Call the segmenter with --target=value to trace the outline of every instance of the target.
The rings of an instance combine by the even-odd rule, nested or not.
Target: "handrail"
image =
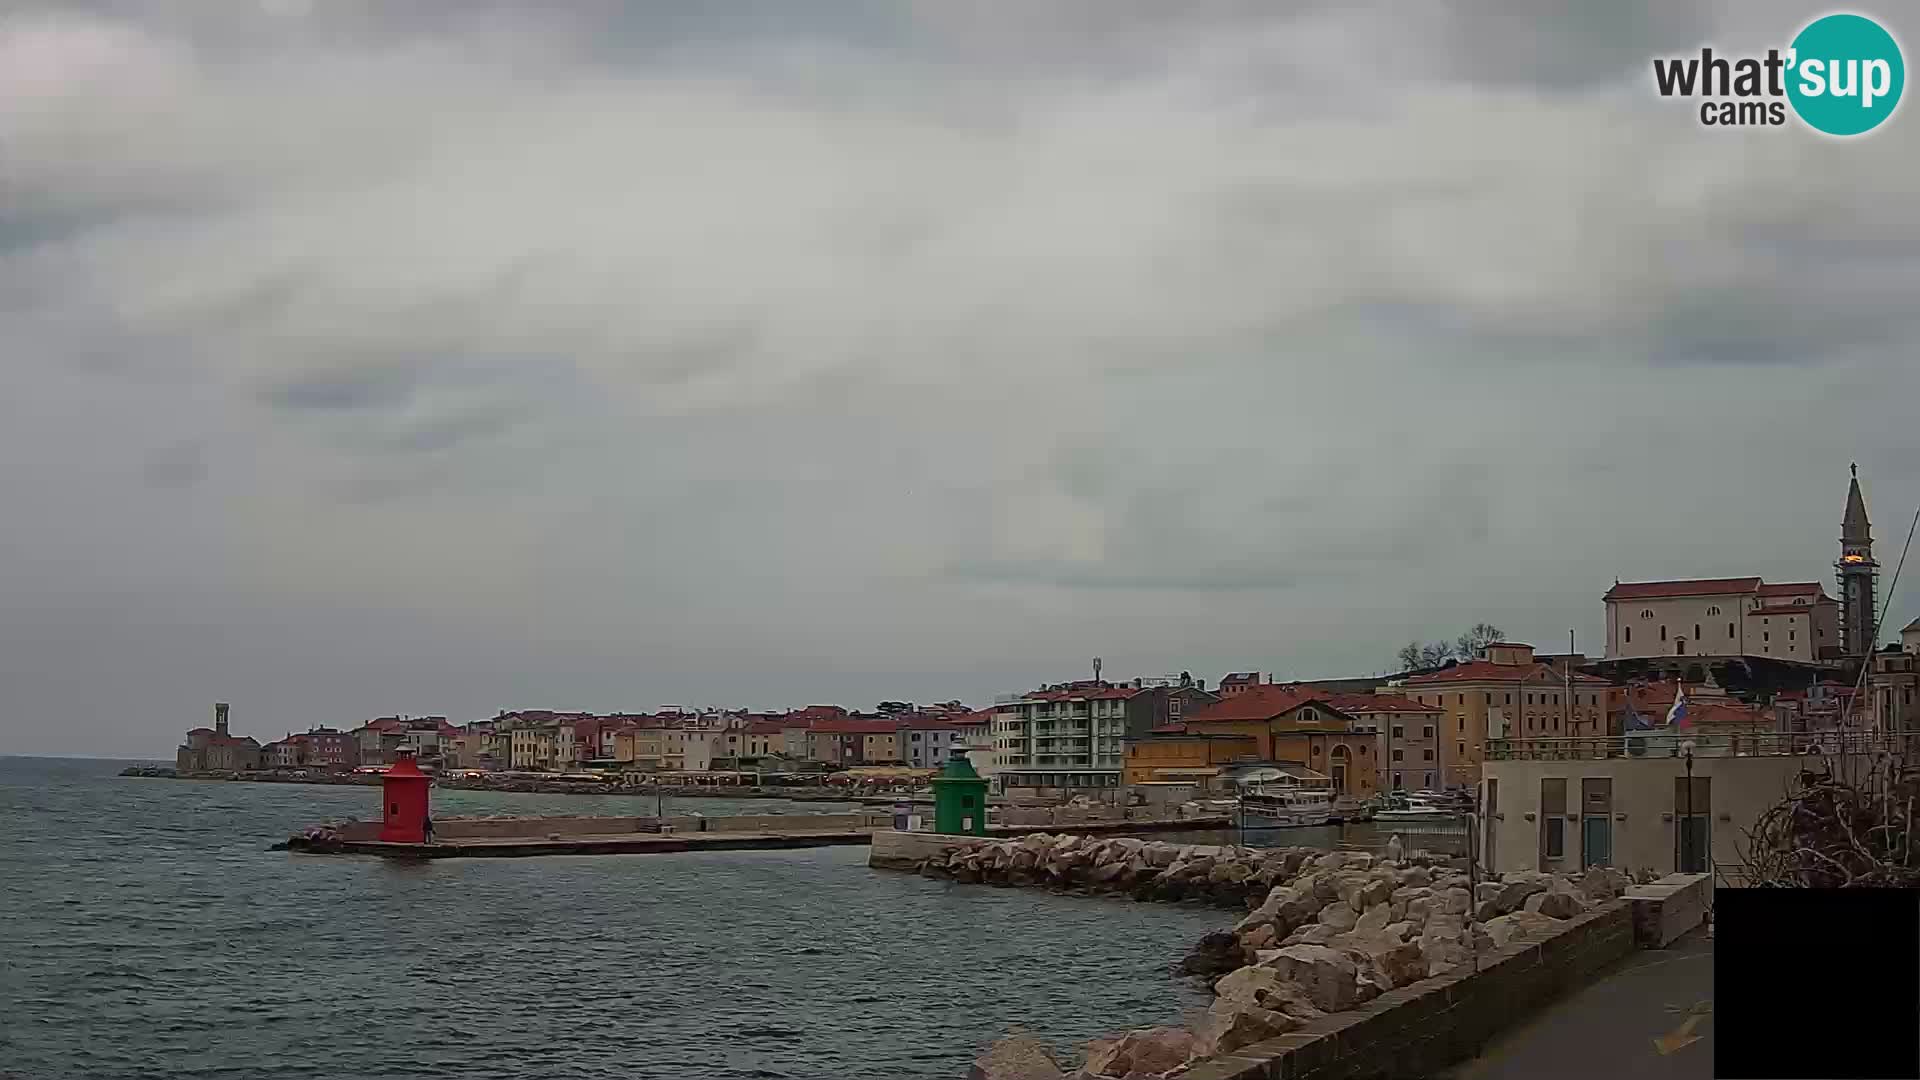
[[[1721,732],[1694,729],[1639,732],[1622,736],[1488,739],[1487,760],[1529,760],[1684,757],[1690,743],[1692,755],[1699,758],[1858,755],[1895,752],[1904,749],[1908,736],[1830,732]]]

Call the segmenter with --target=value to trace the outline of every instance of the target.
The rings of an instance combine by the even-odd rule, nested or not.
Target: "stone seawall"
[[[895,839],[875,848],[873,864],[959,881],[1125,895],[1137,900],[1204,902],[1240,910],[1244,916],[1229,930],[1208,934],[1175,970],[1210,980],[1216,998],[1195,1024],[1125,1032],[1093,1043],[1077,1071],[1059,1068],[1048,1049],[1024,1035],[998,1043],[976,1063],[975,1080],[1228,1078],[1426,1075],[1475,1052],[1498,1028],[1578,984],[1636,947],[1636,935],[1656,947],[1701,921],[1704,878],[1671,878],[1637,886],[1620,870],[1594,867],[1577,876],[1521,870],[1478,882],[1463,865],[1417,853],[1403,858],[1393,843],[1386,859],[1362,852],[1216,847],[1039,834],[1005,842],[958,836]]]
[[[1544,932],[1537,940],[1514,941],[1481,954],[1477,963],[1382,993],[1356,1008],[1310,1020],[1295,1031],[1198,1062],[1182,1074],[1182,1080],[1364,1080],[1431,1075],[1475,1055],[1491,1037],[1572,990],[1635,949],[1632,907],[1617,899]]]

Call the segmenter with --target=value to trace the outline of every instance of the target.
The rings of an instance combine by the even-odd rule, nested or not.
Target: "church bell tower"
[[[1873,558],[1871,528],[1857,476],[1857,463],[1851,467],[1852,474],[1843,521],[1840,558],[1836,563],[1841,606],[1841,642],[1846,656],[1867,656],[1874,651],[1876,629],[1876,588],[1878,564]]]

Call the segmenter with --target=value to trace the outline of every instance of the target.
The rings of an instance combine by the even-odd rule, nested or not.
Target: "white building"
[[[1756,577],[1617,583],[1605,594],[1609,660],[1684,656],[1721,657],[1758,657],[1811,663],[1836,657],[1841,647],[1839,606],[1817,582],[1769,584]]]
[[[1685,732],[1659,731],[1644,736],[1562,740],[1550,745],[1495,741],[1483,765],[1479,794],[1482,866],[1491,873],[1518,870],[1577,871],[1592,864],[1663,873],[1720,871],[1731,884],[1739,884],[1744,833],[1791,788],[1798,773],[1821,759],[1806,756],[1809,746],[1862,762],[1869,751],[1889,749],[1889,742],[1862,737],[1812,736],[1797,733],[1736,731],[1717,733],[1704,722]],[[1691,773],[1685,750],[1692,746]]]
[[[1127,725],[1125,703],[1141,690],[1100,683],[1068,684],[998,701],[990,727],[999,789],[1011,795],[1053,796],[1119,788],[1121,781]]]

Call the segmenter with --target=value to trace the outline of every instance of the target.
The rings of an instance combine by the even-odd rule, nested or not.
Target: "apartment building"
[[[1537,739],[1589,737],[1606,734],[1609,683],[1603,679],[1552,667],[1536,659],[1531,645],[1501,642],[1487,647],[1483,658],[1406,679],[1398,689],[1409,699],[1442,710],[1435,749],[1441,779],[1447,787],[1470,786],[1477,782],[1489,739]]]

